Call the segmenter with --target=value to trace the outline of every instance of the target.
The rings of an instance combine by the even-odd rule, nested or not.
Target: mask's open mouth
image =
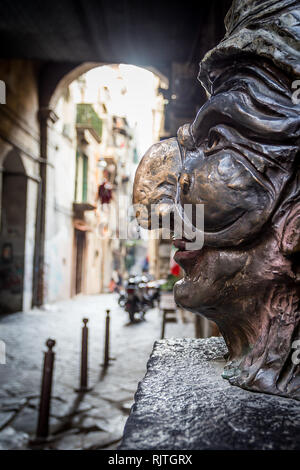
[[[179,250],[175,253],[174,258],[175,262],[184,269],[187,275],[195,265],[195,262],[197,258],[199,258],[200,252],[201,254],[202,249],[194,250],[187,250],[186,248],[186,244],[192,243],[188,240],[182,239],[178,239],[173,242],[173,245]]]

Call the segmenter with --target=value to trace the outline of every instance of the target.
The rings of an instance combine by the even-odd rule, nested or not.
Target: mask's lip
[[[200,262],[201,264],[201,260],[203,257],[203,248],[199,250],[187,251],[183,251],[179,250],[175,253],[173,258],[176,263],[184,270],[184,279],[189,278],[193,275],[194,270],[197,265],[198,267]]]
[[[175,254],[173,258],[174,258],[175,262],[181,266],[185,271],[188,271],[188,267],[184,265],[181,264],[181,262],[193,260],[199,256],[201,252],[201,248],[199,251],[199,249],[197,250],[178,250]]]
[[[183,250],[186,251],[185,249],[185,245],[187,241],[186,240],[182,238],[181,239],[177,238],[179,239],[172,240],[174,241],[172,242],[175,248],[176,248],[183,251]]]
[[[178,249],[180,251],[199,251],[199,247],[195,250],[188,249],[186,248],[186,244],[190,244],[193,243],[193,240],[188,239],[184,237],[179,238],[173,239],[172,243],[174,247]]]
[[[201,248],[198,247],[194,249],[187,249],[186,244],[191,243],[193,243],[189,240],[183,239],[178,239],[174,241],[173,242],[173,246],[178,249],[177,250],[174,256],[175,260],[175,256],[180,259],[191,259],[195,257],[202,250],[202,246]]]

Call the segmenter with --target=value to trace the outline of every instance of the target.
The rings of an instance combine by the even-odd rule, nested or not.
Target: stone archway
[[[45,300],[45,251],[46,229],[47,177],[48,172],[47,165],[48,158],[49,128],[58,118],[54,111],[56,105],[63,92],[72,82],[85,73],[92,69],[106,65],[113,65],[113,62],[108,63],[94,62],[83,62],[81,63],[48,63],[43,66],[39,75],[39,113],[38,113],[40,128],[40,179],[41,183],[37,209],[37,224],[35,240],[35,265],[33,281],[33,306],[41,306]],[[166,84],[169,81],[166,75],[161,71],[153,66],[146,66],[141,68],[147,69],[161,78]]]
[[[24,276],[25,243],[26,221],[27,179],[26,172],[22,161],[17,151],[13,149],[7,154],[2,167],[1,219],[0,242],[0,313],[10,313],[22,310],[23,306]]]
[[[41,109],[54,109],[64,89],[69,86],[72,82],[85,73],[93,69],[106,65],[114,65],[114,62],[84,62],[78,63],[47,64],[42,68],[39,81],[39,101]],[[158,68],[151,65],[147,66],[140,66],[136,64],[132,64],[150,71],[161,78],[164,82],[168,83],[169,79],[164,71],[158,69]]]

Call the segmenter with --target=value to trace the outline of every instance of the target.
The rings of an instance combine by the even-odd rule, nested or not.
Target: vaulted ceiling
[[[199,61],[205,52],[220,40],[224,33],[223,20],[232,0],[189,0],[181,2],[161,0],[50,0],[37,1],[31,0],[0,0],[0,58],[24,58],[52,62],[82,62],[91,61],[117,63],[124,62],[138,65],[164,67],[173,62]]]

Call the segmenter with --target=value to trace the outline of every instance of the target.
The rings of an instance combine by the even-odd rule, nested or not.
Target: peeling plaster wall
[[[39,67],[39,63],[26,60],[0,60],[0,80],[3,80],[6,86],[6,104],[0,104],[0,167],[2,168],[5,159],[10,157],[12,149],[18,154],[22,161],[27,178],[27,191],[26,196],[27,206],[25,227],[24,268],[24,278],[22,298],[22,310],[30,310],[32,299],[32,288],[34,253],[34,245],[39,174],[39,134],[38,111],[38,84],[37,79]],[[0,188],[2,180],[2,173],[0,173]]]
[[[48,129],[48,157],[49,165],[47,175],[47,196],[46,219],[45,262],[45,294],[44,299],[45,303],[70,298],[72,286],[72,264],[74,231],[73,226],[73,205],[75,189],[76,154],[76,133],[75,128],[76,108],[71,96],[67,101],[63,97],[58,101],[55,111],[59,120],[54,124],[50,125]]]
[[[27,158],[35,159],[39,157],[39,126],[37,112],[38,114],[38,84],[37,80],[38,70],[38,64],[31,61],[21,60],[0,60],[0,80],[4,81],[6,85],[6,104],[0,106],[0,135],[4,141],[11,143],[18,149],[23,151]]]

